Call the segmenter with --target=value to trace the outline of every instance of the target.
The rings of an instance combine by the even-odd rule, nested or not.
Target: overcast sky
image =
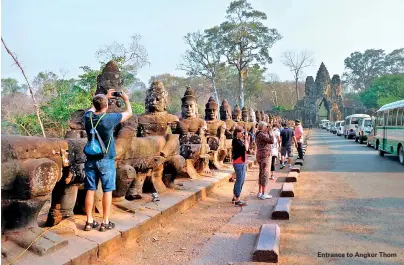
[[[151,0],[145,1],[129,0],[2,0],[2,36],[11,50],[18,55],[28,76],[31,80],[41,71],[48,70],[59,74],[61,69],[67,72],[67,77],[75,77],[81,73],[79,67],[85,65],[98,68],[99,64],[94,53],[104,45],[114,42],[129,43],[131,34],[139,34],[143,37],[141,42],[146,48],[151,65],[140,70],[138,77],[147,83],[151,76],[165,73],[184,75],[182,71],[175,70],[181,59],[181,55],[187,47],[182,39],[186,33],[205,29],[219,24],[225,19],[225,12],[230,0]],[[305,75],[315,75],[320,63],[323,61],[331,74],[342,74],[344,68],[343,61],[352,52],[375,48],[380,48],[389,52],[395,49],[404,47],[404,0],[251,0],[253,7],[267,14],[268,20],[264,23],[270,28],[277,28],[284,38],[275,44],[270,53],[273,58],[273,64],[268,67],[268,72],[275,73],[283,80],[292,79],[292,75],[281,62],[282,52],[289,50],[296,51],[307,50],[312,52],[316,59],[316,66],[305,70]],[[21,75],[2,45],[1,72],[2,78],[12,77],[22,81]]]

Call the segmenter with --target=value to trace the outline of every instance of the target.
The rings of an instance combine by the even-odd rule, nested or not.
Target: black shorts
[[[291,146],[287,147],[283,147],[282,145],[281,152],[281,156],[286,156],[287,153],[288,157],[293,157],[293,148]]]

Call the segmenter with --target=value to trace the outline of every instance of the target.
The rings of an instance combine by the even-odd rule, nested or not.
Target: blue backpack
[[[92,119],[92,112],[90,112],[90,120],[92,128],[90,131],[90,139],[87,143],[84,148],[84,153],[86,156],[97,157],[101,158],[105,156],[104,155],[108,153],[108,151],[111,141],[112,137],[112,133],[109,140],[107,148],[106,149],[104,143],[102,140],[96,128],[101,120],[105,115],[105,113],[101,116],[94,127]]]

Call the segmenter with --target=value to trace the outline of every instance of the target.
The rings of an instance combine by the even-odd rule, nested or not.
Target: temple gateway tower
[[[295,107],[295,117],[299,118],[303,123],[306,126],[310,124],[314,125],[319,123],[323,118],[332,121],[342,120],[343,116],[342,84],[339,75],[334,75],[331,79],[328,71],[323,62],[320,66],[315,81],[312,76],[307,76],[305,84],[305,95],[302,99],[298,101]]]

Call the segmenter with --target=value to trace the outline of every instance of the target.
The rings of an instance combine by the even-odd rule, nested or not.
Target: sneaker
[[[289,169],[292,169],[292,165],[290,163],[288,166]]]
[[[236,202],[235,203],[236,208],[238,206],[242,207],[243,206],[247,206],[247,203],[244,202],[240,200]]]
[[[232,204],[236,203],[235,202],[235,198],[232,199]]]
[[[285,164],[281,164],[280,167],[280,169],[283,169],[285,166]]]
[[[264,194],[259,198],[263,200],[267,199],[272,198],[272,196],[267,194]]]
[[[262,195],[262,193],[258,193],[257,196],[259,199]]]
[[[275,179],[275,176],[273,175],[271,175],[270,179],[273,180]]]

